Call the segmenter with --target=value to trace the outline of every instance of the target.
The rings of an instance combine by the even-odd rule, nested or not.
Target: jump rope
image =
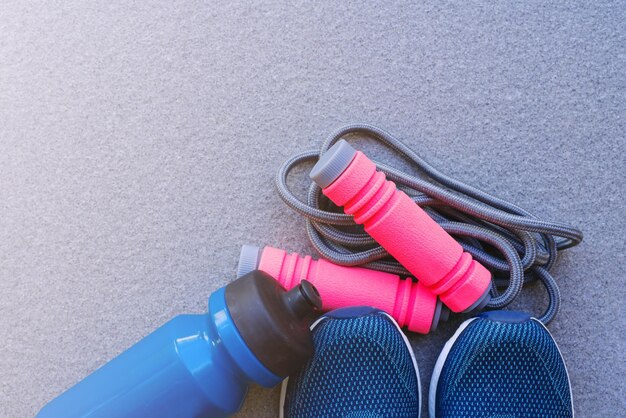
[[[319,151],[304,151],[293,156],[283,163],[276,177],[276,187],[281,198],[289,207],[305,217],[308,238],[322,257],[339,266],[357,266],[402,276],[416,276],[415,269],[408,270],[406,266],[411,263],[411,248],[404,247],[404,253],[395,253],[395,259],[388,251],[393,242],[383,248],[375,238],[355,222],[355,215],[364,219],[369,215],[363,214],[362,202],[369,199],[369,214],[378,210],[376,198],[393,199],[393,194],[405,194],[460,245],[463,251],[472,255],[460,259],[445,280],[430,287],[442,295],[453,291],[445,286],[455,287],[456,297],[465,290],[456,288],[476,286],[478,279],[467,278],[468,285],[449,284],[458,280],[461,274],[480,276],[476,269],[483,267],[477,263],[470,265],[472,258],[491,270],[493,275],[487,287],[488,298],[476,298],[476,302],[462,311],[466,312],[483,308],[501,308],[511,303],[519,294],[523,286],[538,280],[546,287],[549,300],[548,307],[538,319],[547,325],[558,312],[560,304],[559,286],[550,272],[556,262],[559,251],[578,245],[583,239],[582,231],[563,223],[542,220],[521,207],[444,174],[429,164],[405,144],[384,130],[368,124],[351,124],[332,133],[323,143]],[[357,159],[343,139],[350,136],[371,138],[387,146],[411,163],[424,177],[420,177],[374,160],[376,170],[384,174],[372,175],[366,188],[372,188],[371,194],[350,190],[351,184],[347,184],[343,191],[354,192],[353,199],[343,198],[324,177],[330,172],[336,176],[349,164],[362,166],[361,173],[367,170],[367,158],[360,153],[361,163],[349,162],[350,157]],[[324,188],[314,181],[310,185],[305,203],[297,198],[287,186],[288,175],[297,165],[323,160],[332,146],[334,154],[325,172],[316,179]],[[387,239],[404,239],[404,228],[419,234],[425,220],[409,216],[409,224],[401,225],[396,222],[396,236]],[[397,261],[398,255],[403,257],[403,264]],[[425,232],[438,233],[432,227]],[[457,274],[459,269],[470,273]],[[415,220],[417,224],[410,225],[410,220]],[[353,206],[352,215],[347,208]],[[400,192],[395,192],[394,182]],[[407,213],[414,211],[405,207]]]
[[[250,381],[270,388],[297,370],[313,355],[314,346],[308,317],[316,311],[368,304],[392,314],[400,326],[424,334],[434,330],[440,320],[445,320],[448,312],[471,312],[485,308],[501,308],[515,299],[524,284],[540,279],[549,293],[549,307],[539,319],[547,324],[559,309],[559,289],[549,270],[556,264],[558,251],[581,243],[582,232],[565,224],[543,221],[517,206],[438,172],[399,140],[374,126],[357,124],[344,127],[325,140],[320,151],[305,151],[287,160],[279,170],[276,181],[279,194],[287,204],[306,218],[306,229],[311,242],[323,258],[318,260],[274,248],[243,246],[237,273],[238,279],[210,294],[207,313],[177,316],[46,405],[37,418],[81,417],[95,413],[101,416],[224,416],[238,410]],[[370,160],[366,155],[350,146],[343,138],[353,134],[377,139],[410,161],[427,179]],[[306,202],[299,201],[287,187],[287,176],[296,165],[316,160]]]

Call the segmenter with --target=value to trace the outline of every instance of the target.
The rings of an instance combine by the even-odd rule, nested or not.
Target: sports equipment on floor
[[[452,311],[459,312],[488,304],[490,298],[489,289],[492,275],[467,252],[403,191],[397,189],[394,183],[387,180],[384,173],[376,170],[376,165],[361,152],[357,151],[344,140],[340,140],[323,155],[311,170],[310,177],[321,187],[324,194],[347,214],[353,215],[355,223],[363,225],[366,232],[371,236],[413,275],[439,297]]]
[[[489,291],[491,298],[487,303],[488,308],[502,308],[514,300],[524,284],[539,280],[547,289],[549,301],[546,311],[537,318],[547,324],[558,312],[560,297],[558,285],[549,272],[556,262],[558,251],[577,245],[583,238],[581,231],[563,223],[545,221],[516,205],[441,173],[400,140],[380,128],[366,124],[350,124],[330,134],[318,150],[311,150],[298,153],[283,163],[276,176],[276,187],[281,198],[288,206],[305,217],[307,234],[312,244],[322,257],[336,264],[351,266],[359,265],[404,276],[412,274],[398,260],[412,266],[403,258],[411,256],[412,248],[404,248],[410,253],[396,260],[354,221],[369,218],[366,213],[346,214],[326,197],[317,183],[312,182],[304,202],[293,194],[287,184],[288,174],[300,164],[321,161],[334,144],[343,139],[364,138],[377,141],[389,147],[410,164],[411,172],[375,161],[377,169],[398,187],[396,191],[390,186],[381,187],[381,198],[365,199],[374,211],[378,202],[387,194],[397,196],[398,189],[407,194],[414,205],[419,206],[449,234],[455,238],[465,252],[492,272],[493,279]],[[401,240],[406,229],[412,232],[422,224],[421,217],[413,217],[394,224],[397,228],[388,238]],[[321,174],[313,173],[325,188],[335,187],[327,182],[337,175],[328,174],[342,171],[340,163],[336,169],[320,170]],[[443,284],[439,277],[432,279],[434,285]],[[382,176],[374,173],[375,181],[381,182]],[[462,286],[466,281],[459,279],[457,285]],[[452,289],[443,290],[438,291],[454,293]],[[352,207],[355,202],[344,202]],[[448,253],[444,258],[451,263]],[[414,218],[418,224],[408,222]],[[394,213],[388,209],[382,212]]]
[[[429,395],[429,412],[431,418],[498,417],[532,418],[537,417],[573,417],[571,388],[566,367],[558,347],[549,332],[541,322],[522,312],[506,311],[489,311],[463,323],[452,338],[446,343],[438,359],[432,376]]]
[[[275,386],[286,376],[300,367],[312,354],[313,346],[307,316],[322,306],[315,288],[306,281],[287,293],[270,275],[255,270],[210,295],[208,313],[196,315],[181,315],[171,320],[49,403],[38,414],[37,418],[80,418],[191,417],[208,416],[214,418],[225,417],[238,411],[251,381],[266,387]]]
[[[448,320],[449,310],[422,284],[409,279],[402,279],[396,275],[366,268],[340,266],[323,259],[315,260],[308,256],[302,256],[296,253],[289,254],[283,250],[267,246],[262,249],[254,246],[244,245],[241,251],[237,274],[238,278],[252,270],[259,269],[269,274],[281,283],[285,288],[290,289],[298,285],[303,279],[311,282],[318,290],[324,302],[323,309],[327,311],[344,307],[368,305],[386,311],[402,326],[411,331],[426,334],[436,329],[438,322]]]
[[[363,418],[414,418],[420,415],[421,392],[418,368],[409,342],[393,319],[382,311],[368,307],[355,307],[336,310],[323,315],[312,327],[315,354],[298,373],[290,376],[282,385],[280,416],[286,418],[356,417]]]

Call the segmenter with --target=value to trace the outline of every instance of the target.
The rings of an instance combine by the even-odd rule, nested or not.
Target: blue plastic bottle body
[[[69,418],[88,417],[92,418],[183,417],[225,417],[237,411],[243,401],[249,382],[254,381],[271,388],[281,380],[264,367],[247,347],[236,330],[225,303],[223,288],[210,295],[209,313],[200,315],[182,315],[171,320],[49,403],[38,414],[37,418]]]

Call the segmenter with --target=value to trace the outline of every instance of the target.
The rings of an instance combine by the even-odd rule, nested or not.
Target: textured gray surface
[[[45,402],[175,314],[204,311],[207,295],[233,278],[240,245],[247,242],[310,252],[301,219],[284,206],[271,187],[277,165],[294,152],[316,146],[331,130],[347,122],[364,121],[379,125],[404,139],[441,170],[514,201],[544,217],[563,220],[581,227],[586,234],[584,244],[564,254],[554,272],[562,286],[563,310],[550,327],[568,362],[578,416],[626,416],[624,209],[626,65],[626,2],[428,2],[416,6],[394,2],[383,5],[334,4],[294,6],[275,2],[249,7],[243,2],[68,2],[5,0],[0,5],[0,307],[2,347],[0,366],[0,417],[31,417]],[[424,383],[427,387],[436,355],[459,322],[455,321],[431,336],[412,336]],[[253,388],[239,417],[276,417],[278,392]],[[539,312],[545,302],[540,288],[526,290],[516,306]]]

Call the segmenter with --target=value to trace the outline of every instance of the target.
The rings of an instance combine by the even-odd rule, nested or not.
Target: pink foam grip
[[[363,305],[376,307],[392,315],[401,327],[405,326],[411,331],[426,334],[431,330],[437,304],[437,297],[424,286],[411,280],[404,280],[395,275],[359,267],[348,267],[336,265],[323,259],[315,260],[308,256],[303,257],[296,253],[288,254],[283,250],[266,246],[262,251],[258,265],[258,269],[266,272],[279,281],[285,288],[290,289],[297,285],[301,280],[308,280],[318,289],[323,302],[323,309],[327,311],[338,308]]]
[[[366,232],[370,235],[422,283],[440,298],[452,311],[460,312],[470,307],[485,294],[490,284],[491,276],[490,272],[463,250],[461,246],[403,192],[397,189],[393,182],[386,180],[385,174],[376,170],[375,164],[359,151],[342,174],[327,187],[323,189],[323,193],[336,204],[344,207],[345,213],[353,215],[356,223],[363,224]]]

